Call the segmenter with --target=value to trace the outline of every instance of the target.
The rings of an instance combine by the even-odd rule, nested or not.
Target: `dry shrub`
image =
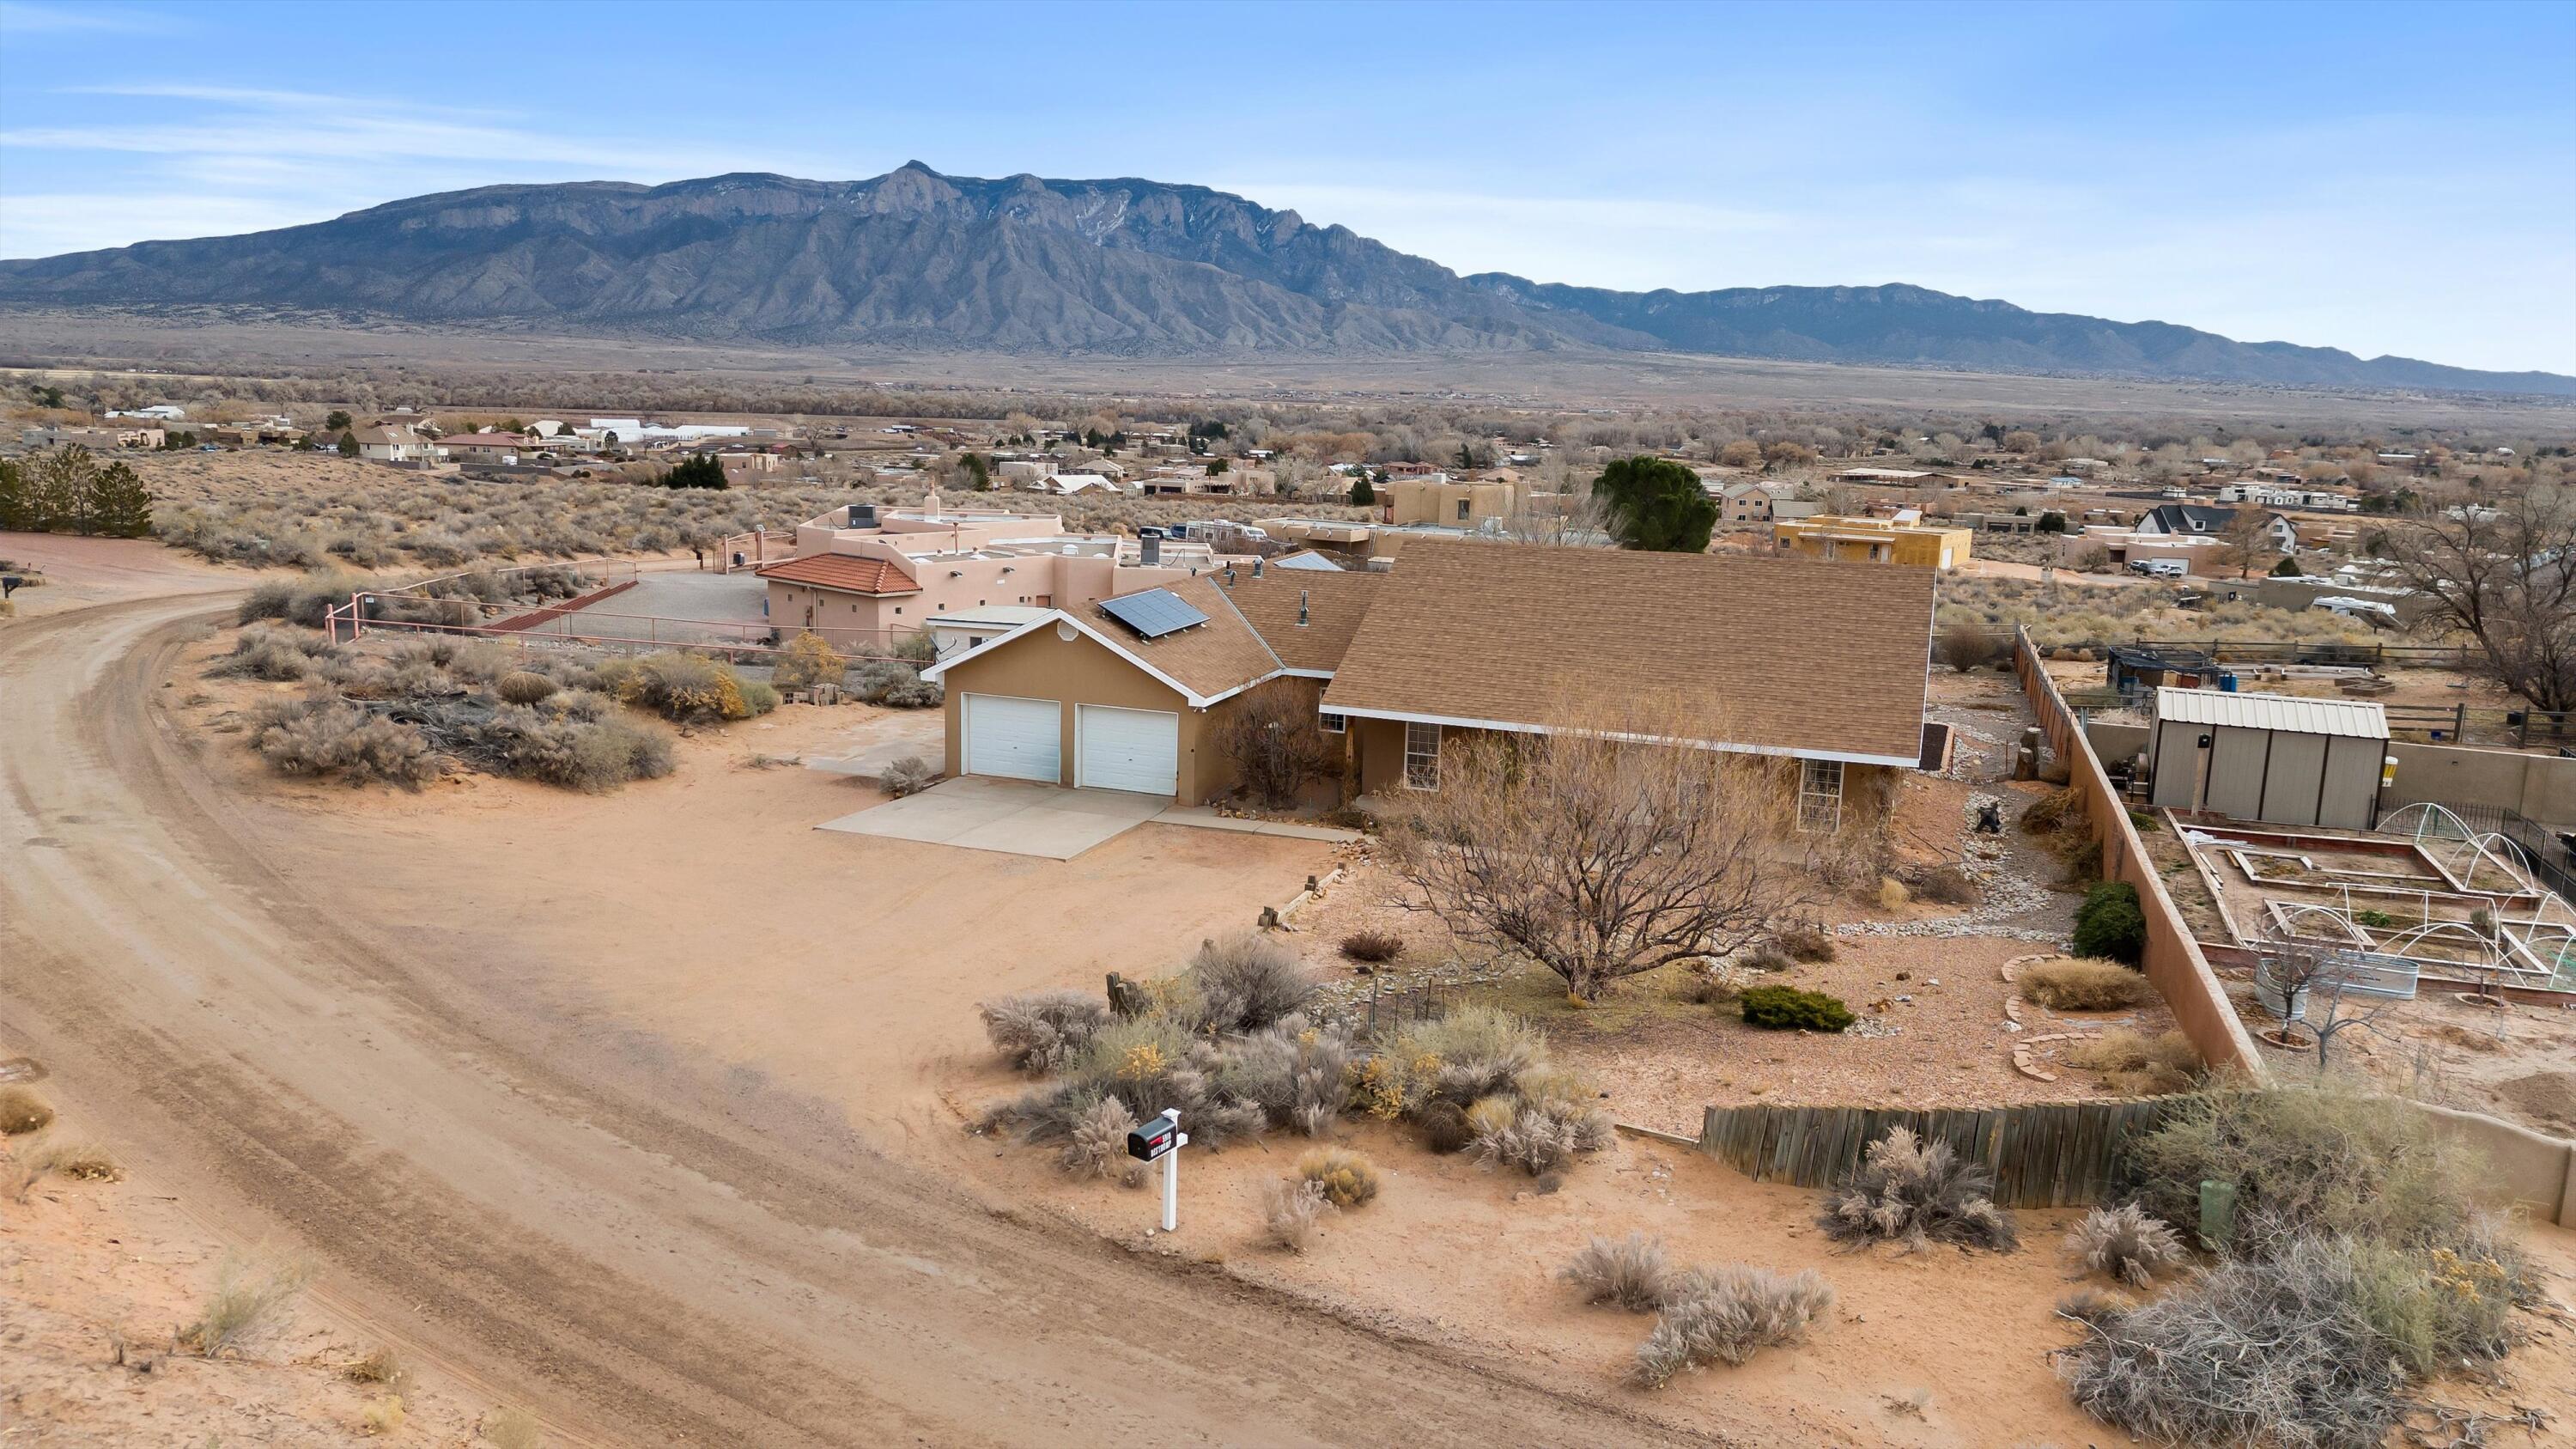
[[[662,729],[611,714],[587,719],[553,709],[549,706],[504,705],[479,722],[451,727],[445,735],[457,753],[494,773],[587,792],[602,792],[634,780],[667,776],[674,768],[673,744]]]
[[[283,774],[340,778],[352,783],[387,782],[414,789],[438,777],[443,769],[420,730],[343,701],[324,689],[298,700],[268,705],[259,712],[253,745],[269,765]]]
[[[244,1353],[283,1328],[294,1303],[311,1277],[309,1266],[296,1259],[262,1264],[243,1257],[228,1258],[219,1272],[217,1285],[193,1322],[180,1329],[174,1338],[175,1345],[208,1358]]]
[[[1339,944],[1339,953],[1349,960],[1363,963],[1378,964],[1393,961],[1403,954],[1404,941],[1392,933],[1364,930],[1345,935]]]
[[[878,786],[891,798],[901,799],[926,789],[940,779],[940,769],[918,756],[907,756],[890,763],[877,777]]]
[[[2023,999],[2057,1011],[2105,1011],[2136,1006],[2155,999],[2155,989],[2143,974],[2116,962],[2095,958],[2059,958],[2021,968],[2015,983]]]
[[[1780,950],[1797,962],[1815,963],[1834,960],[1837,952],[1832,936],[1818,924],[1810,921],[1793,921],[1774,932],[1773,940]]]
[[[1478,1120],[1483,1101],[1469,1111],[1470,1123],[1478,1128],[1473,1148],[1480,1167],[1515,1166],[1534,1178],[1556,1173],[1571,1165],[1575,1155],[1599,1151],[1611,1140],[1609,1116],[1590,1104],[1561,1101],[1523,1102],[1514,1109],[1507,1125],[1492,1128]]]
[[[55,1175],[78,1181],[116,1181],[122,1178],[122,1169],[108,1152],[92,1144],[51,1144],[39,1154],[44,1169]]]
[[[392,1346],[381,1346],[342,1367],[342,1376],[352,1382],[384,1385],[396,1393],[405,1393],[413,1375]]]
[[[495,683],[495,692],[505,702],[518,705],[533,705],[555,693],[559,687],[556,681],[544,675],[524,670],[515,670],[502,675]]]
[[[1982,892],[1973,878],[1961,867],[1944,864],[1921,872],[1914,886],[1915,894],[1925,900],[1941,904],[1962,905],[1976,905],[1982,898]]]
[[[1378,1173],[1365,1156],[1347,1150],[1327,1148],[1307,1154],[1296,1165],[1296,1177],[1310,1184],[1336,1209],[1346,1210],[1365,1205],[1378,1195],[1381,1185]]]
[[[255,586],[236,609],[236,622],[247,624],[259,620],[282,620],[311,629],[320,629],[327,621],[330,610],[349,601],[351,595],[363,585],[354,576],[338,573],[315,573],[300,581],[270,581]]]
[[[1561,1276],[1583,1288],[1587,1303],[1609,1302],[1634,1312],[1650,1312],[1661,1306],[1674,1278],[1663,1242],[1638,1231],[1617,1239],[1594,1235],[1561,1271]]]
[[[363,1406],[360,1415],[360,1433],[369,1436],[381,1436],[393,1434],[401,1429],[407,1416],[403,1398],[396,1394],[387,1394],[370,1401]]]
[[[839,685],[844,681],[847,661],[816,634],[802,631],[781,649],[774,662],[772,681],[779,689],[805,689],[820,684]]]
[[[2202,1059],[2185,1034],[2169,1030],[2151,1039],[2124,1027],[2072,1046],[2066,1054],[2069,1063],[2081,1069],[2099,1072],[2113,1092],[2136,1096],[2161,1095],[2188,1090],[2202,1070]]]
[[[2357,1308],[2363,1292],[2350,1241],[2304,1236],[2277,1258],[2223,1262],[2184,1290],[2124,1313],[2107,1310],[2087,1325],[2089,1333],[2059,1364],[2078,1407],[2141,1438],[2171,1444],[2296,1446],[2300,1449],[2370,1449],[2385,1442],[2407,1404],[2406,1375]]]
[[[1288,1128],[1308,1137],[1326,1136],[1351,1102],[1351,1070],[1357,1054],[1348,1028],[1337,1025],[1310,1025],[1304,1017],[1293,1015],[1237,1043],[1226,1054],[1220,1073],[1220,1084],[1233,1098],[1259,1106],[1271,1126]]]
[[[30,1089],[14,1085],[0,1089],[0,1135],[22,1135],[42,1130],[53,1121],[55,1115],[50,1105]]]
[[[1462,1151],[1472,1143],[1477,1135],[1469,1123],[1467,1110],[1454,1103],[1435,1099],[1415,1116],[1426,1146],[1434,1152],[1445,1154]]]
[[[1204,943],[1186,970],[1200,1002],[1199,1029],[1220,1033],[1243,1033],[1261,1030],[1304,1008],[1322,984],[1291,948],[1275,939],[1252,932]]]
[[[1880,879],[1877,892],[1877,900],[1881,909],[1891,911],[1899,910],[1909,902],[1910,895],[1905,885],[1893,876],[1885,876]]]
[[[1802,1342],[1810,1325],[1830,1310],[1836,1298],[1830,1286],[1812,1269],[1790,1274],[1742,1265],[1692,1270],[1672,1287],[1654,1330],[1638,1349],[1630,1377],[1642,1387],[1662,1386],[1683,1368],[1718,1362],[1740,1367],[1762,1348]]]
[[[2106,1274],[2132,1287],[2143,1289],[2152,1285],[2156,1275],[2183,1263],[2186,1247],[2178,1234],[2162,1220],[2150,1216],[2135,1202],[2114,1208],[2095,1207],[2066,1235],[2065,1248],[2087,1271]]]
[[[1325,1216],[1337,1210],[1320,1183],[1308,1178],[1290,1178],[1273,1182],[1264,1190],[1263,1209],[1265,1232],[1273,1244],[1292,1253],[1302,1253],[1310,1247]]]
[[[2010,1214],[1992,1201],[1993,1177],[1983,1166],[1962,1160],[1946,1141],[1926,1141],[1908,1127],[1898,1126],[1865,1150],[1863,1164],[1843,1185],[1826,1193],[1820,1223],[1831,1238],[1853,1244],[1898,1240],[1917,1252],[1936,1240],[1999,1251],[2012,1249],[2018,1241]]]
[[[676,723],[710,724],[749,718],[775,707],[778,696],[767,686],[746,684],[729,665],[681,651],[666,651],[634,660],[630,669],[617,672],[616,692],[621,701],[651,710]]]
[[[515,1407],[503,1407],[485,1416],[480,1427],[481,1437],[494,1449],[543,1449],[543,1439],[537,1420],[526,1411]]]
[[[1442,1099],[1463,1106],[1514,1088],[1523,1075],[1546,1070],[1549,1059],[1543,1038],[1526,1020],[1490,1005],[1470,1004],[1456,1007],[1437,1019],[1415,1025],[1400,1037],[1392,1054],[1415,1078],[1409,1095],[1415,1103]]]
[[[2020,815],[2019,824],[2024,831],[2035,834],[2082,830],[2087,820],[2080,794],[2070,786],[2050,791],[2032,802]]]
[[[1070,1175],[1116,1179],[1131,1187],[1144,1181],[1144,1165],[1127,1153],[1127,1136],[1137,1128],[1139,1120],[1134,1111],[1114,1097],[1104,1097],[1076,1113],[1058,1160]]]
[[[1105,1002],[1089,993],[1062,988],[1020,993],[978,1004],[989,1041],[1014,1068],[1037,1076],[1062,1070],[1085,1051],[1112,1016]]]

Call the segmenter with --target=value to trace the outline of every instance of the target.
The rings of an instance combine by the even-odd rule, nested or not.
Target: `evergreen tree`
[[[328,413],[323,425],[325,430],[336,433],[348,432],[353,426],[352,416],[346,411],[335,409]]]
[[[24,467],[16,460],[0,459],[0,531],[32,531],[34,527],[31,489]]]
[[[1624,547],[1636,550],[1705,553],[1720,511],[1689,467],[1668,459],[1642,456],[1613,460],[1596,481],[1592,490],[1608,504],[1612,531]]]
[[[344,430],[340,435],[337,445],[337,451],[345,458],[355,459],[360,456],[360,446],[353,432]]]
[[[95,472],[89,483],[87,506],[83,511],[87,526],[84,531],[117,538],[140,538],[150,534],[152,522],[152,499],[148,488],[132,468],[121,461]]]
[[[29,527],[36,531],[67,531],[88,532],[84,511],[96,464],[86,448],[70,445],[36,460],[29,470],[32,496]]]
[[[720,490],[728,488],[728,481],[721,463],[713,454],[700,454],[680,463],[656,480],[664,488],[696,488]]]
[[[1377,500],[1367,471],[1363,469],[1355,473],[1355,480],[1349,496],[1350,503],[1354,506],[1373,506]]]

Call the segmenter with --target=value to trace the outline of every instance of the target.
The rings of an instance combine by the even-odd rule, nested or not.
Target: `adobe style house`
[[[1547,733],[1570,724],[1565,712],[1604,700],[1647,698],[1709,721],[1710,737],[1680,744],[1800,760],[1801,818],[1824,830],[1839,824],[1848,771],[1915,768],[1921,753],[1935,573],[1897,566],[1866,570],[1810,559],[1664,554],[1421,538],[1388,573],[1235,567],[1075,608],[1059,607],[923,671],[947,687],[947,771],[1171,795],[1190,805],[1224,794],[1235,782],[1218,742],[1228,721],[1256,691],[1290,691],[1342,748],[1344,796],[1438,789],[1443,745],[1473,732]]]
[[[757,568],[767,585],[767,617],[784,637],[809,630],[843,653],[881,653],[937,620],[954,627],[981,616],[1018,622],[1028,608],[1079,608],[1114,595],[1181,580],[1215,562],[1208,547],[1175,541],[1070,535],[1057,515],[943,508],[934,492],[922,509],[882,509],[863,504],[846,505],[797,527],[793,557]]]

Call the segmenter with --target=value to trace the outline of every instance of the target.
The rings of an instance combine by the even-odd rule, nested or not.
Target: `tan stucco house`
[[[1709,737],[1675,743],[1798,760],[1801,816],[1826,830],[1839,825],[1848,771],[1911,768],[1920,760],[1935,573],[1923,568],[1857,569],[1801,558],[1659,554],[1424,538],[1387,573],[1234,568],[1194,576],[1159,590],[1204,620],[1152,638],[1116,618],[1124,598],[1057,610],[924,670],[947,686],[947,770],[1167,794],[1199,804],[1234,785],[1215,742],[1228,716],[1255,690],[1295,690],[1312,701],[1326,738],[1342,742],[1345,796],[1438,787],[1443,744],[1471,732],[1547,733],[1592,701],[1643,697],[1670,701],[1709,724]]]

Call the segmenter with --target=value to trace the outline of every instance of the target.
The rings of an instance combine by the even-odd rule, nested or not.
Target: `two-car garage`
[[[1179,784],[1180,722],[1177,712],[1076,703],[1072,707],[1073,778],[1065,779],[1065,706],[1062,701],[968,692],[962,696],[962,773],[1157,795],[1174,795]]]

